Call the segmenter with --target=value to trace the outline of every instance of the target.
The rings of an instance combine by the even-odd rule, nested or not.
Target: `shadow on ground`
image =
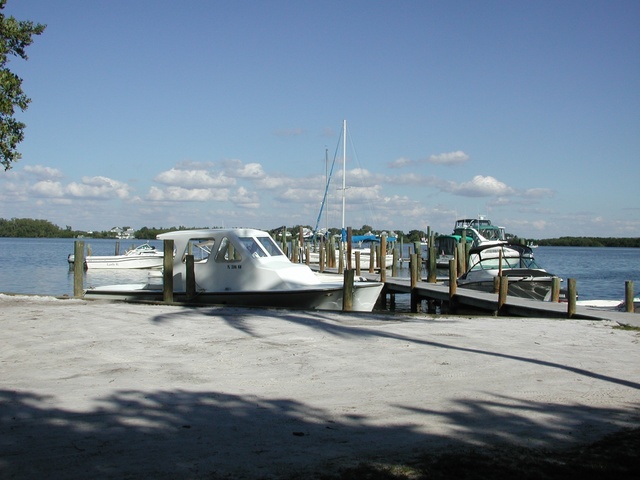
[[[459,432],[454,439],[416,432],[412,425],[372,426],[366,417],[355,415],[332,419],[325,411],[288,399],[265,399],[206,391],[116,391],[112,396],[96,400],[93,410],[78,412],[56,408],[56,399],[25,392],[0,391],[0,475],[4,478],[210,478],[512,478],[515,471],[522,478],[562,478],[567,473],[583,475],[614,473],[619,478],[639,472],[638,453],[638,431],[624,433],[613,452],[603,446],[616,444],[610,439],[599,447],[576,446],[569,437],[581,429],[611,432],[617,419],[628,418],[634,411],[588,408],[577,405],[554,405],[523,402],[514,408],[511,402],[459,402],[447,412],[424,411],[425,416],[448,416]],[[514,446],[517,440],[528,433],[537,439],[535,450]],[[543,423],[532,420],[531,411],[537,411],[552,419]],[[491,424],[491,432],[480,427]]]

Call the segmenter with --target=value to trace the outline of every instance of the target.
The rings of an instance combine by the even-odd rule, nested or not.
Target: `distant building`
[[[110,233],[114,234],[116,238],[128,240],[129,239],[135,239],[135,232],[133,228],[129,227],[122,228],[120,227],[115,227],[110,230]]]

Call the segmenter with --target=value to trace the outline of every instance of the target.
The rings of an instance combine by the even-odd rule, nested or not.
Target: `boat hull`
[[[163,256],[143,257],[139,258],[123,256],[104,257],[98,256],[88,256],[85,260],[85,265],[87,269],[147,269],[162,268],[163,264]]]
[[[529,280],[519,280],[509,279],[508,288],[508,295],[510,296],[535,300],[542,301],[550,301],[552,289],[552,281],[550,277],[549,279]],[[494,283],[493,279],[489,281],[465,282],[458,282],[458,287],[463,288],[467,288],[490,293],[494,292]]]
[[[255,307],[266,307],[313,310],[326,310],[339,311],[343,309],[343,285],[321,285],[316,288],[305,288],[286,290],[260,291],[214,292],[197,292],[193,298],[188,298],[185,292],[173,292],[174,301],[200,305],[221,305]],[[163,301],[162,285],[141,285],[117,285],[87,289],[84,296],[89,299],[102,299],[132,301]],[[369,312],[373,310],[383,287],[381,282],[359,282],[354,285],[353,311]]]

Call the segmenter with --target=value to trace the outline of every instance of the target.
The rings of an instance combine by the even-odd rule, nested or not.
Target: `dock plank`
[[[568,304],[564,302],[560,303],[539,301],[515,297],[507,297],[506,302],[498,313],[498,295],[464,288],[458,287],[454,299],[457,305],[495,313],[502,316],[512,316],[568,319]],[[577,305],[573,319],[603,320],[616,322],[621,325],[640,327],[640,314],[630,313]],[[421,299],[449,302],[449,285],[443,282],[429,283],[425,281],[419,281],[416,285],[414,295]],[[404,277],[394,277],[386,276],[384,294],[412,294],[411,280]],[[367,272],[362,272],[360,276],[368,280],[379,281],[380,275]],[[337,273],[336,269],[326,269],[325,273]]]

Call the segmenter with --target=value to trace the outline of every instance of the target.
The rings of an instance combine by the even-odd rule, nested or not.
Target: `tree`
[[[2,12],[8,0],[0,0],[0,162],[5,170],[9,170],[14,162],[21,158],[21,154],[17,150],[17,146],[24,138],[24,129],[26,125],[14,118],[15,108],[25,111],[31,101],[22,90],[22,79],[13,73],[6,67],[9,55],[17,56],[25,60],[29,59],[24,51],[32,42],[32,36],[41,34],[47,26],[27,21],[18,21],[13,16],[6,18]]]

